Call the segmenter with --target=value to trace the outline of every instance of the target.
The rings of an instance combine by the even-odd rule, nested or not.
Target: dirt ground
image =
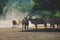
[[[21,29],[19,28],[13,28],[15,29],[11,28],[1,28],[0,31],[0,40],[60,40],[60,32],[21,32]]]

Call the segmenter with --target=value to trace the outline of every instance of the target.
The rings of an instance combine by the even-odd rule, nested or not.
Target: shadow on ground
[[[36,29],[38,30],[34,29],[23,31],[20,32],[60,32],[60,28],[58,29]]]

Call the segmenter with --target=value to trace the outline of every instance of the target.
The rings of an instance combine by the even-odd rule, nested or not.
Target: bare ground
[[[38,32],[21,32],[21,29],[19,28],[13,28],[15,29],[11,28],[1,28],[0,31],[0,40],[60,40],[60,32],[40,32],[42,31]]]

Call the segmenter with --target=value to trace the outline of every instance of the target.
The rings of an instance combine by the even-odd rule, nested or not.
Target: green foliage
[[[8,3],[12,9],[13,8],[19,10],[23,12],[27,12],[31,10],[34,5],[34,4],[33,0],[27,0],[29,1],[25,0],[22,1],[20,0],[22,2],[19,2],[19,0],[14,0],[16,1],[10,0],[9,1],[9,3]]]
[[[55,15],[56,16],[60,17],[60,12],[58,10]]]
[[[3,9],[6,5],[8,1],[9,0],[0,0],[0,14],[3,14]]]
[[[60,12],[57,12],[57,10],[60,11],[60,0],[32,0],[36,3],[35,4],[33,8],[33,10],[39,10],[43,11],[44,16],[45,15],[54,16],[60,16]],[[38,15],[39,15],[39,14],[38,13]]]

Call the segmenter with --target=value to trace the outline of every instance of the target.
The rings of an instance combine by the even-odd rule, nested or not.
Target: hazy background
[[[16,20],[21,19],[25,16],[29,16],[33,18],[39,18],[45,15],[50,16],[56,16],[60,17],[60,0],[0,0],[0,22],[1,20],[0,24],[1,28],[3,24],[3,26],[6,25],[8,26],[9,23],[9,26],[12,26],[12,20],[15,19]]]

